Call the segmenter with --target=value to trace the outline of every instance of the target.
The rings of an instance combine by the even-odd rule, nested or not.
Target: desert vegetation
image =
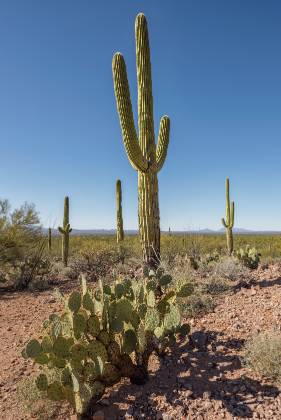
[[[62,223],[58,229],[43,228],[34,205],[26,203],[12,211],[7,200],[0,201],[0,256],[2,356],[3,373],[0,385],[2,392],[0,418],[76,419],[149,418],[165,419],[177,417],[195,419],[280,418],[280,315],[281,237],[276,235],[239,235],[234,232],[234,203],[230,201],[229,178],[226,179],[226,217],[221,220],[226,233],[215,235],[165,232],[161,233],[157,175],[165,162],[169,141],[170,119],[166,116],[161,118],[157,144],[155,144],[150,53],[147,22],[144,14],[138,14],[135,25],[138,92],[138,135],[135,126],[124,57],[119,53],[114,54],[112,66],[115,95],[125,149],[132,167],[138,172],[138,213],[139,235],[128,235],[124,229],[122,209],[122,188],[120,179],[116,184],[116,235],[98,236],[74,236],[71,226],[71,201],[67,195],[64,200]]]

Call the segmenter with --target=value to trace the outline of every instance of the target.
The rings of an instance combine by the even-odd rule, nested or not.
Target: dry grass
[[[231,286],[227,280],[223,278],[219,277],[212,276],[207,278],[201,286],[202,293],[209,294],[213,296],[214,296],[228,292],[231,288]]]
[[[273,331],[268,331],[266,332],[262,332],[254,337],[246,344],[244,360],[246,365],[255,372],[262,376],[281,384],[281,334]]]
[[[35,381],[35,377],[31,376],[23,379],[19,384],[17,389],[17,393],[18,399],[25,412],[30,414],[34,418],[42,420],[55,419],[56,417],[56,413],[58,409],[58,405],[51,401],[46,398],[42,398],[42,394],[37,388]]]

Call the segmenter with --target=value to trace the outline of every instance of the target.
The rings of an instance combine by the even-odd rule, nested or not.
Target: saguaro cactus
[[[51,252],[52,246],[52,231],[50,227],[48,229],[48,251]]]
[[[155,266],[159,260],[160,252],[160,222],[158,198],[158,183],[157,174],[163,166],[166,156],[169,142],[170,120],[166,115],[161,118],[157,146],[155,144],[152,88],[150,53],[148,31],[146,18],[142,13],[136,16],[135,26],[137,78],[138,84],[138,116],[139,138],[135,127],[125,62],[122,54],[118,52],[114,55],[112,64],[113,72],[114,87],[124,144],[129,160],[134,169],[138,171],[138,209],[139,229],[144,261],[151,266]]]
[[[117,180],[116,185],[116,196],[117,216],[117,234],[116,232],[117,238],[117,243],[119,243],[124,240],[123,220],[122,211],[122,192],[121,181],[119,180]]]
[[[69,218],[69,197],[65,197],[64,202],[64,210],[63,227],[59,227],[58,229],[59,231],[62,235],[62,260],[65,266],[67,266],[68,261],[69,247],[69,234],[71,233],[72,229],[71,227],[70,229]]]
[[[222,218],[222,223],[223,225],[226,229],[227,247],[229,255],[232,255],[233,249],[233,234],[232,230],[234,225],[234,202],[230,203],[229,186],[229,178],[226,178],[226,219]]]

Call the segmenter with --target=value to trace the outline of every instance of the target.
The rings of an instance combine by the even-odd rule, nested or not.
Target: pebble
[[[191,390],[187,390],[185,391],[185,395],[187,398],[191,398],[193,396],[193,392]]]

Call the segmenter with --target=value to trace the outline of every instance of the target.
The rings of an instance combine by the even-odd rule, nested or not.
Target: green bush
[[[4,282],[10,281],[12,285],[18,288],[25,288],[36,276],[41,274],[42,270],[46,269],[46,262],[42,261],[42,257],[45,245],[45,239],[42,235],[38,215],[35,209],[34,205],[26,203],[19,208],[11,211],[10,206],[7,200],[0,200],[0,261],[1,281]]]

